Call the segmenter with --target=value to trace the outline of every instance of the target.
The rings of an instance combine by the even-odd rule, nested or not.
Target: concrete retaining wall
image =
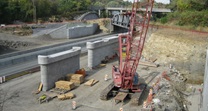
[[[104,60],[107,55],[108,57],[113,56],[116,52],[117,54],[118,44],[118,36],[113,36],[115,37],[105,38],[105,39],[93,42],[87,42],[86,44],[88,51],[88,67],[91,68],[92,68],[100,64],[102,60]]]
[[[82,26],[78,26],[72,27],[67,29],[67,38],[75,38],[79,37],[86,36],[94,34],[97,30],[98,28],[98,24],[91,24],[89,25]]]
[[[38,62],[41,68],[41,81],[43,85],[43,91],[46,91],[54,87],[55,86],[55,82],[59,79],[65,76],[66,74],[73,73],[77,70],[80,69],[80,59],[81,47],[74,47],[70,50],[66,51],[50,55],[39,55],[38,58]]]
[[[56,39],[61,38],[74,38],[79,37],[86,36],[94,34],[97,30],[98,28],[98,24],[81,25],[79,25],[71,27],[66,24],[67,25],[64,25],[47,33],[46,34],[46,35],[50,35],[51,37]]]
[[[64,25],[47,33],[45,33],[49,35],[53,38],[67,38],[67,30],[66,32],[67,28],[67,24],[65,25]]]
[[[207,111],[208,109],[208,51],[207,49],[206,59],[205,68],[204,81],[203,95],[203,106],[202,111]]]

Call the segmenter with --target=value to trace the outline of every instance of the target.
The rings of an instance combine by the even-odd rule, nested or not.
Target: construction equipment
[[[139,0],[134,0],[132,7],[132,11],[127,13],[127,14],[131,15],[130,20],[129,30],[127,34],[120,34],[119,37],[119,67],[113,66],[112,71],[112,76],[114,81],[106,88],[103,91],[100,96],[100,99],[105,100],[112,96],[116,96],[119,92],[124,92],[128,94],[132,94],[131,98],[133,102],[134,103],[138,104],[140,95],[146,87],[146,84],[143,84],[139,83],[139,77],[136,71],[140,59],[142,55],[142,52],[147,32],[151,15],[153,6],[154,0],[147,0],[144,2],[139,2]],[[139,11],[139,7],[145,7],[147,11],[140,13],[136,13]],[[123,62],[123,58],[122,56],[125,51],[125,59]]]

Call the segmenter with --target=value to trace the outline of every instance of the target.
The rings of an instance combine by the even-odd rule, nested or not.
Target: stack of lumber
[[[72,98],[76,96],[73,94],[74,93],[69,92],[68,93],[59,95],[58,96],[57,95],[58,99],[63,100],[68,99],[72,99]]]
[[[65,81],[60,80],[62,81],[58,81],[55,83],[55,87],[59,89],[70,90],[74,88],[75,86],[73,82]]]
[[[84,82],[84,76],[79,74],[68,74],[67,76],[67,80],[74,83],[74,84],[79,85]]]
[[[92,86],[98,82],[100,81],[93,79],[91,79],[89,80],[83,84],[87,86]]]

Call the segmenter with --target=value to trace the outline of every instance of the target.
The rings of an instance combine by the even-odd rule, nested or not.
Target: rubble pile
[[[34,46],[35,44],[30,42],[18,41],[14,41],[4,40],[0,40],[0,46],[7,48],[14,49],[19,49],[30,46]]]
[[[156,78],[158,78],[158,82],[154,83],[151,89],[152,90],[153,90],[152,100],[149,102],[151,106],[148,107],[150,107],[156,111],[188,111],[188,105],[191,105],[191,102],[186,99],[188,96],[192,95],[195,91],[195,89],[193,87],[186,83],[186,79],[178,73],[176,72],[169,72],[168,74],[164,73]],[[146,102],[148,103],[148,98]]]

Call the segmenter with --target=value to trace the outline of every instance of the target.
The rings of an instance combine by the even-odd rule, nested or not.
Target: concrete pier
[[[77,70],[80,69],[80,59],[81,47],[74,47],[70,50],[69,50],[57,53],[50,55],[39,55],[38,58],[38,62],[41,68],[41,82],[43,85],[43,91],[46,91],[54,87],[55,86],[55,82],[59,79],[65,76],[66,74],[73,73]]]
[[[88,67],[91,68],[92,68],[100,64],[102,60],[104,60],[106,56],[110,57],[114,55],[116,52],[117,54],[118,44],[118,36],[114,36],[114,37],[107,38],[100,40],[92,42],[87,42],[86,46],[88,51]]]

